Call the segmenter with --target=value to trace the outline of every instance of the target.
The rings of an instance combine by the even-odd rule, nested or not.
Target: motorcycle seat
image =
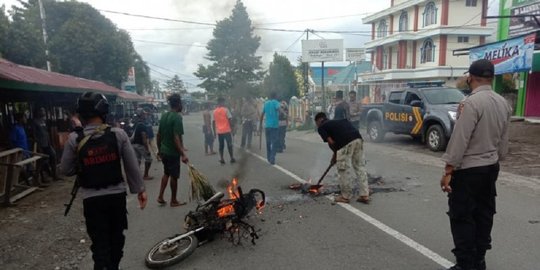
[[[201,206],[205,206],[213,202],[218,202],[224,197],[224,193],[222,192],[217,192],[217,193],[213,195],[213,196],[203,203],[202,202]]]

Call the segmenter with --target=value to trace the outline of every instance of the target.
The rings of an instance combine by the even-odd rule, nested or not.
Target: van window
[[[392,92],[389,97],[388,100],[389,103],[393,103],[398,104],[400,103],[401,95],[402,97],[402,92]]]
[[[416,94],[411,92],[407,92],[405,100],[405,103],[403,104],[410,105],[411,103],[411,102],[416,100],[421,101],[421,98]]]

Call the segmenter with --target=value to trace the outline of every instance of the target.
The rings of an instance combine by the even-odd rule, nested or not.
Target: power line
[[[290,51],[288,50],[292,48],[292,46],[293,46],[304,36],[305,32],[303,32],[290,46],[289,45],[285,51]]]
[[[125,29],[123,30],[132,31],[158,31],[162,30],[171,31],[178,31],[201,30],[206,30],[215,29],[212,27],[194,27],[192,28],[131,28]]]
[[[297,20],[287,21],[275,22],[259,23],[255,25],[267,25],[286,24],[290,23],[307,22],[313,21],[328,20],[341,18],[352,17],[373,14],[373,12],[367,12],[358,14],[343,15],[327,17],[313,18],[309,19]]]
[[[147,62],[147,64],[148,64],[157,68],[159,68],[166,71],[176,74],[181,75],[187,77],[192,77],[190,78],[195,79],[199,80],[199,78],[195,77],[195,76],[182,73],[176,71],[163,67]]]
[[[205,45],[187,44],[176,43],[166,42],[155,41],[147,40],[141,40],[135,39],[131,41],[137,42],[148,43],[160,44],[165,45],[175,46],[196,47],[206,48],[206,46]],[[293,51],[278,51],[264,50],[260,50],[258,51],[265,52],[272,52],[291,53],[299,53],[301,52]]]
[[[215,23],[211,23],[192,21],[175,19],[160,17],[151,16],[122,12],[107,10],[98,9],[98,11],[128,16],[144,18],[150,19],[163,20],[168,21],[185,23],[190,24],[205,25],[214,26],[217,24]]]

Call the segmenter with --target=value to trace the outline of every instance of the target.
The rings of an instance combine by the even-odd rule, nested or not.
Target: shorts
[[[135,151],[137,158],[138,162],[141,163],[144,158],[145,163],[151,163],[152,161],[152,157],[150,151],[146,150],[146,149],[143,145],[137,144],[133,144],[133,147]]]
[[[164,174],[173,178],[179,178],[180,174],[180,157],[178,156],[173,156],[169,155],[161,154],[161,157],[163,165],[164,170]]]

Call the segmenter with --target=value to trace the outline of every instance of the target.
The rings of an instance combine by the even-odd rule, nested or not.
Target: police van
[[[419,82],[409,83],[407,88],[390,91],[383,103],[366,105],[363,110],[362,117],[363,124],[367,126],[367,134],[370,139],[375,142],[380,142],[384,140],[385,133],[390,132],[397,134],[407,134],[426,143],[430,150],[435,151],[441,151],[445,149],[456,119],[458,105],[465,97],[461,91],[455,88],[445,87],[443,81],[437,81],[433,82]]]

